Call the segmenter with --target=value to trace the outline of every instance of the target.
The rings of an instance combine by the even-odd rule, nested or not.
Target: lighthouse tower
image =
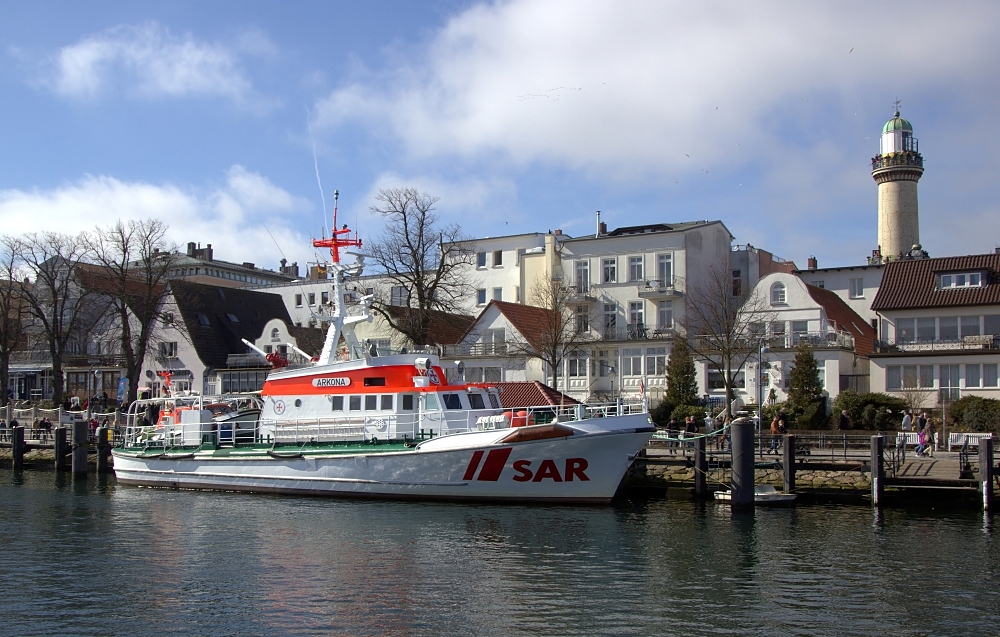
[[[909,254],[915,246],[919,245],[919,230],[917,184],[923,172],[923,159],[919,152],[918,141],[913,135],[912,125],[896,110],[892,118],[884,125],[881,137],[879,154],[872,159],[872,175],[878,186],[878,241],[880,254],[885,259],[895,259],[904,254]]]

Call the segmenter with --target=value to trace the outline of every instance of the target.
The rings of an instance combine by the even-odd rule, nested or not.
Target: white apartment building
[[[550,371],[529,359],[499,355],[496,338],[531,340],[531,327],[524,327],[524,320],[510,320],[511,309],[501,310],[505,301],[531,305],[544,304],[539,293],[553,279],[561,281],[578,329],[588,334],[589,341],[568,354],[558,374],[557,388],[582,401],[625,394],[637,397],[642,390],[655,399],[665,390],[665,367],[674,331],[684,315],[685,292],[690,285],[702,285],[713,269],[732,279],[734,291],[755,283],[761,275],[775,270],[790,271],[794,266],[752,246],[732,246],[732,235],[721,221],[700,221],[675,224],[655,224],[621,228],[576,238],[557,231],[476,240],[477,263],[467,275],[477,281],[477,294],[470,301],[470,310],[484,312],[459,346],[448,350],[469,370],[504,381],[535,380],[550,382]]]

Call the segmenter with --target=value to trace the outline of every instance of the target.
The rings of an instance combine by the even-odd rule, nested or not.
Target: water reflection
[[[78,482],[52,472],[0,473],[0,533],[7,544],[0,571],[3,582],[16,581],[18,594],[5,596],[4,633],[32,635],[134,634],[139,620],[148,632],[167,635],[382,634],[792,634],[825,635],[896,633],[977,634],[994,632],[1000,600],[994,583],[1000,561],[990,515],[889,510],[876,514],[866,507],[807,506],[732,516],[728,507],[682,500],[627,500],[607,508],[502,507],[346,501],[120,488],[104,476]]]

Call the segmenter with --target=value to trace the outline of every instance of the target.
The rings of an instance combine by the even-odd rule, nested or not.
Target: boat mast
[[[351,238],[351,232],[345,223],[342,228],[337,229],[337,220],[339,191],[334,192],[335,205],[331,238],[313,239],[312,243],[314,247],[330,248],[331,266],[333,272],[334,310],[331,315],[314,315],[318,319],[330,322],[323,349],[316,363],[318,365],[330,364],[337,361],[337,346],[342,335],[345,339],[350,357],[361,346],[354,332],[354,324],[372,319],[369,309],[371,297],[365,296],[361,298],[362,311],[359,315],[349,316],[346,311],[343,292],[343,284],[347,267],[340,263],[340,248],[353,246],[362,247],[362,241],[356,234]]]

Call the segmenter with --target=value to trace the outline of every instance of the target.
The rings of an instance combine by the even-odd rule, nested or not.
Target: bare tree
[[[685,316],[680,323],[691,350],[710,367],[722,375],[726,396],[725,414],[731,415],[731,404],[734,399],[737,375],[751,357],[757,354],[760,339],[766,334],[767,325],[776,317],[765,293],[755,286],[748,290],[734,287],[727,263],[718,263],[710,267],[697,284],[687,286]]]
[[[536,312],[531,321],[536,330],[534,334],[525,334],[526,341],[511,340],[506,347],[508,355],[537,357],[544,363],[550,375],[552,387],[558,388],[558,373],[562,363],[578,350],[589,345],[595,339],[591,327],[590,305],[576,304],[577,292],[572,286],[568,286],[559,278],[548,279],[543,274],[535,282],[528,296],[528,305],[546,310],[542,312]]]
[[[91,290],[79,283],[79,270],[90,254],[84,236],[74,236],[51,232],[26,234],[10,241],[17,259],[32,279],[30,284],[22,287],[30,318],[30,325],[27,329],[47,345],[52,363],[53,401],[59,404],[63,399],[64,389],[63,362],[72,349],[86,346],[86,333],[103,318],[104,312],[92,303],[94,296]]]
[[[919,379],[914,371],[908,371],[903,374],[901,390],[899,390],[900,396],[906,404],[907,408],[915,412],[919,412],[929,401],[932,397],[933,393],[933,389],[924,387],[920,387]]]
[[[15,350],[24,346],[24,326],[26,319],[27,306],[23,290],[24,283],[23,273],[18,266],[14,240],[4,236],[0,249],[0,305],[0,405],[6,406],[8,400],[9,374],[10,358]]]
[[[416,346],[428,345],[432,310],[463,314],[463,302],[475,293],[474,283],[462,274],[474,261],[474,247],[456,224],[440,225],[434,206],[439,199],[411,188],[381,189],[375,198],[377,203],[370,207],[371,212],[381,215],[387,222],[384,232],[367,246],[366,251],[389,282],[377,290],[373,308],[389,325],[403,334]],[[393,306],[411,308],[408,312],[394,312],[388,309]]]
[[[138,221],[119,222],[107,228],[98,228],[84,237],[97,267],[84,269],[86,283],[106,297],[114,315],[110,336],[118,341],[128,384],[127,401],[132,403],[136,399],[142,366],[161,321],[168,274],[174,263],[172,247],[166,243],[167,225],[160,220],[150,219]]]

